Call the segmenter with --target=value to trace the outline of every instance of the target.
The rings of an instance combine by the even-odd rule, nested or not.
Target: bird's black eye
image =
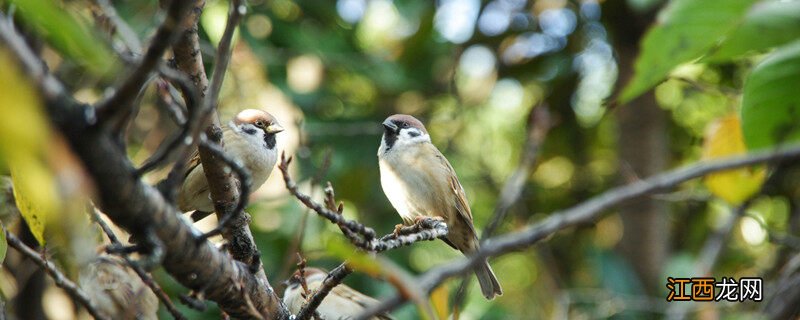
[[[403,122],[402,125],[403,128],[408,128],[409,126],[409,124],[405,122]]]
[[[263,127],[264,125],[264,123],[263,122],[259,120],[260,121],[256,121],[255,124],[255,126],[259,127]]]

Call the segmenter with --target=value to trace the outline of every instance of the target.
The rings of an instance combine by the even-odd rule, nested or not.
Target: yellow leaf
[[[766,175],[766,170],[762,167],[757,168],[745,168],[728,170],[708,175],[704,180],[705,184],[711,193],[733,205],[738,205],[752,196],[759,191]],[[738,115],[732,114],[715,121],[708,128],[705,135],[705,141],[703,147],[703,159],[711,159],[722,158],[745,154],[747,152]]]
[[[42,149],[46,142],[49,134],[47,123],[42,116],[41,103],[39,97],[27,78],[25,78],[7,51],[0,49],[0,71],[0,154],[8,156],[13,153],[29,153]]]
[[[53,176],[49,169],[43,165],[40,159],[32,158],[21,158],[19,159],[11,159],[10,164],[11,175],[14,187],[13,190],[15,200],[20,212],[27,223],[32,233],[41,245],[45,245],[44,232],[44,227],[47,217],[51,217],[59,206],[59,200]]]
[[[0,87],[0,155],[6,157],[11,173],[16,204],[37,240],[44,245],[43,229],[46,218],[59,208],[59,197],[52,171],[45,163],[50,133],[48,123],[43,116],[42,103],[33,87],[6,50],[0,50]]]
[[[449,298],[447,286],[441,285],[433,291],[430,296],[431,304],[439,320],[440,319],[448,319],[449,311],[450,313],[448,297]]]

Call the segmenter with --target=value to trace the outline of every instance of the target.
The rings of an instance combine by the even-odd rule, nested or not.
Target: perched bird
[[[339,284],[333,288],[329,294],[325,297],[317,309],[317,312],[321,315],[323,319],[354,319],[369,307],[379,304],[377,300],[361,293],[343,284]],[[299,272],[296,272],[288,281],[288,286],[284,292],[283,301],[289,309],[292,314],[297,314],[305,302],[307,298],[301,284]],[[323,281],[328,275],[325,271],[315,268],[305,268],[305,279],[309,292],[313,292],[322,285]],[[380,314],[370,319],[375,320],[387,320],[392,318],[385,314]]]
[[[276,163],[278,154],[276,143],[276,134],[284,130],[272,115],[264,111],[252,109],[247,109],[238,113],[223,129],[222,145],[225,152],[229,155],[239,160],[250,173],[252,183],[251,192],[260,187],[267,179]],[[198,211],[191,216],[196,222],[215,210],[210,196],[209,189],[199,155],[196,151],[189,163],[183,184],[178,193],[178,208],[184,212],[194,210]]]
[[[383,122],[384,132],[378,154],[382,188],[388,199],[407,225],[422,217],[440,217],[447,223],[449,232],[445,240],[449,245],[467,255],[475,253],[480,247],[473,224],[471,210],[464,191],[454,170],[448,161],[432,143],[430,137],[423,124],[414,117],[407,115],[392,115]],[[488,300],[498,295],[502,295],[502,290],[487,260],[476,266],[475,272],[483,294]]]
[[[159,302],[155,294],[146,286],[138,275],[128,267],[120,259],[105,255],[99,257],[82,270],[79,279],[79,285],[94,303],[100,312],[114,319],[157,319],[157,314]]]

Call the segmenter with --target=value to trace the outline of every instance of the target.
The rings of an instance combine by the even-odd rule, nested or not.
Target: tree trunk
[[[669,153],[667,132],[668,114],[659,107],[651,91],[624,105],[620,105],[616,111],[619,127],[619,170],[623,183],[630,183],[631,179],[642,178],[664,171],[668,163]],[[667,260],[670,238],[668,217],[665,204],[651,198],[645,198],[621,207],[620,214],[623,224],[624,232],[617,250],[633,267],[646,290],[651,294],[660,295],[665,280],[661,278],[664,264]],[[653,14],[647,13],[635,12],[628,7],[626,1],[609,1],[604,10],[618,55],[619,78],[617,91],[633,77],[633,65],[639,53],[639,43],[647,29],[654,20]]]

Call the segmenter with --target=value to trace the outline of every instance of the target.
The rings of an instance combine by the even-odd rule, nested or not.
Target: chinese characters
[[[722,277],[719,282],[714,278],[708,277],[686,278],[676,278],[668,277],[666,285],[669,292],[666,298],[668,302],[677,301],[719,301],[742,302],[747,300],[756,301],[762,301],[762,297],[763,279],[755,277],[744,277],[737,280],[730,277]]]

